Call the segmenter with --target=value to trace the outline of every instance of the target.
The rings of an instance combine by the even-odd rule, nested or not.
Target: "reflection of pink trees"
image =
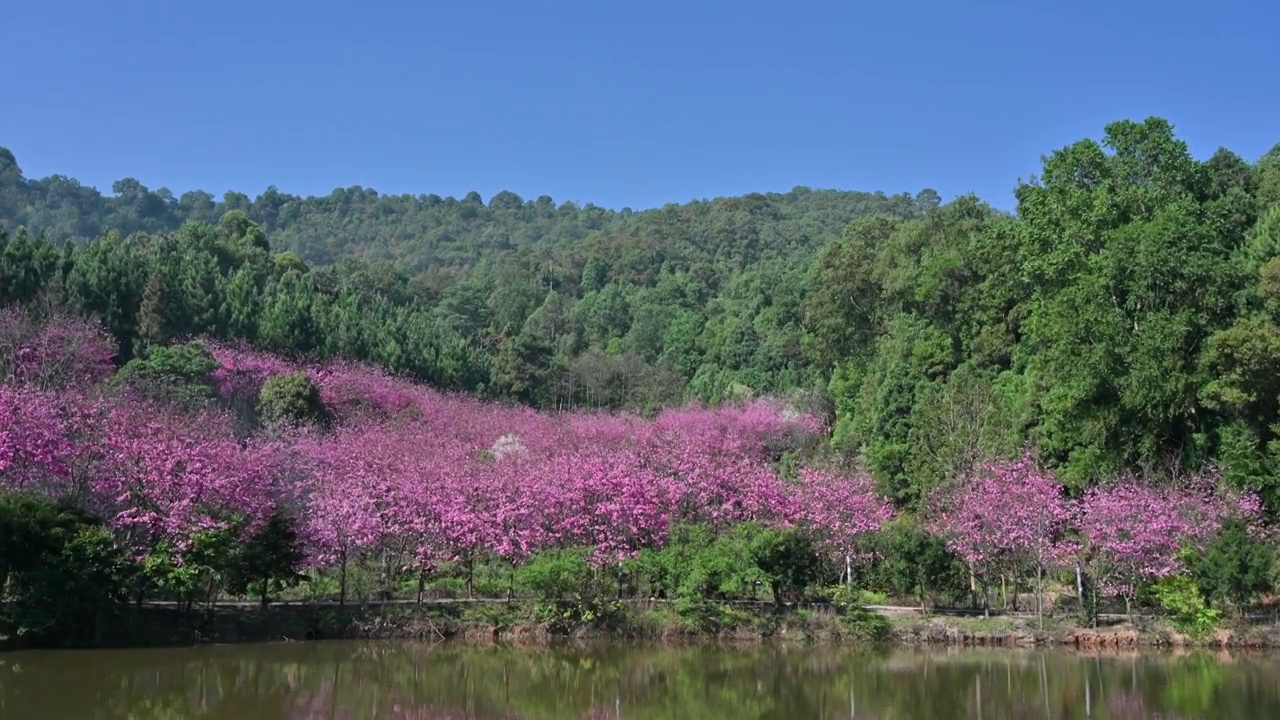
[[[1150,709],[1142,695],[1135,692],[1114,694],[1106,703],[1108,715],[1117,720],[1181,720],[1181,716],[1165,713]]]

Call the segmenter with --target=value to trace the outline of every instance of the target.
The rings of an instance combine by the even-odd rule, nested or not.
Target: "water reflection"
[[[1280,657],[1209,654],[1102,656],[1027,651],[862,652],[827,648],[670,648],[603,646],[549,649],[469,648],[399,643],[303,643],[172,650],[23,653],[0,655],[0,718],[60,718],[344,720],[393,718],[407,720],[658,719],[705,718],[912,720],[1047,720],[1093,718],[1099,720],[1248,719],[1280,717]]]

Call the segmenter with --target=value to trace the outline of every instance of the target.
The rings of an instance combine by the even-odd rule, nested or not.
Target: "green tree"
[[[1209,600],[1221,606],[1231,604],[1242,613],[1259,596],[1274,589],[1274,575],[1277,557],[1274,547],[1264,539],[1253,536],[1250,526],[1239,520],[1232,520],[1225,525],[1215,540],[1202,554],[1193,556],[1191,561],[1192,575],[1200,589]]]
[[[206,347],[196,343],[152,348],[145,357],[132,359],[119,370],[111,382],[116,386],[129,389],[145,397],[175,403],[188,408],[196,408],[207,404],[218,395],[211,374],[218,366]]]
[[[236,546],[229,563],[226,588],[234,594],[254,593],[259,599],[262,608],[267,608],[271,593],[281,591],[301,581],[304,577],[298,572],[304,558],[303,546],[296,529],[296,523],[292,517],[280,511],[276,511],[267,518],[266,522],[244,541]]]
[[[328,413],[321,399],[319,390],[307,375],[301,371],[271,377],[263,385],[258,395],[257,414],[260,422],[269,429],[278,430],[310,423],[325,423],[328,418]]]

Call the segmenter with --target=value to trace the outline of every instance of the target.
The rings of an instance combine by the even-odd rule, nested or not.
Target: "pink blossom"
[[[930,527],[980,576],[986,577],[995,572],[1055,567],[1067,561],[1072,547],[1067,536],[1073,513],[1056,479],[1026,455],[1014,461],[985,463],[956,487],[946,489],[933,499],[937,508]]]

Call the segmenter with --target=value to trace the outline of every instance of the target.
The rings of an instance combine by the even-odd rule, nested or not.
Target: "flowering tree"
[[[114,370],[113,361],[117,353],[114,341],[99,325],[75,317],[58,315],[45,319],[37,318],[34,314],[16,307],[0,308],[0,383],[24,384],[46,389],[82,387],[101,381]]]
[[[113,525],[128,534],[140,548],[147,549],[166,539],[181,547],[198,531],[235,526],[254,527],[268,518],[287,493],[284,484],[288,454],[281,444],[240,443],[234,437],[230,420],[223,414],[182,412],[164,403],[150,402],[131,395],[122,398],[106,411],[100,436],[95,438],[101,458],[92,487]]]
[[[983,587],[984,607],[989,609],[989,586],[993,574],[1007,572],[1018,574],[1033,570],[1037,579],[1038,608],[1042,606],[1044,570],[1060,564],[1069,556],[1071,547],[1066,537],[1072,518],[1072,510],[1055,478],[1038,466],[1028,455],[1016,460],[983,464],[957,487],[936,498],[938,508],[933,528],[953,552],[968,564]]]
[[[1225,519],[1232,516],[1253,517],[1258,511],[1257,501],[1250,496],[1225,492],[1207,475],[1183,484],[1155,484],[1130,477],[1090,491],[1082,499],[1079,526],[1084,538],[1084,556],[1101,593],[1124,598],[1127,613],[1140,585],[1185,571],[1181,555],[1187,548],[1199,550],[1216,535]]]
[[[57,494],[56,483],[69,475],[67,460],[73,451],[64,415],[60,411],[61,399],[50,393],[0,386],[0,487],[7,490],[34,491]]]
[[[12,313],[0,316],[0,360],[7,369],[0,383],[0,489],[33,491],[69,500],[110,522],[118,537],[142,558],[165,556],[176,564],[193,560],[201,535],[243,542],[283,516],[296,523],[309,566],[338,572],[340,602],[347,599],[347,568],[353,562],[378,566],[390,588],[416,572],[420,587],[441,563],[459,564],[470,577],[478,562],[501,561],[515,570],[538,552],[588,547],[596,566],[616,566],[645,549],[664,547],[675,524],[697,524],[714,543],[748,523],[769,533],[795,528],[830,558],[844,558],[846,579],[863,540],[893,515],[868,475],[802,467],[793,479],[783,478],[775,467],[782,454],[811,446],[825,429],[817,419],[770,400],[712,409],[693,405],[667,410],[650,419],[628,414],[582,413],[548,414],[433,390],[367,366],[336,363],[308,367],[244,348],[207,344],[216,367],[210,375],[224,402],[194,408],[119,392],[100,380],[110,368],[96,329],[67,321],[40,326]],[[1035,576],[1040,598],[1045,574],[1075,553],[1070,531],[1077,514],[1088,565],[1106,591],[1129,598],[1138,584],[1180,570],[1178,552],[1210,538],[1225,516],[1253,517],[1257,502],[1221,491],[1210,475],[1184,486],[1159,488],[1126,481],[1096,490],[1076,506],[1065,501],[1053,476],[1027,458],[984,465],[937,497],[930,528],[968,565],[987,593],[993,575]],[[259,424],[238,424],[231,398],[253,397],[272,376],[302,372],[310,378],[336,422],[264,432]]]
[[[844,558],[846,582],[852,583],[852,564],[862,538],[880,529],[893,515],[892,505],[877,493],[874,480],[864,473],[846,475],[823,469],[802,469],[799,474],[797,513],[797,523],[814,529],[821,547],[836,556]]]

